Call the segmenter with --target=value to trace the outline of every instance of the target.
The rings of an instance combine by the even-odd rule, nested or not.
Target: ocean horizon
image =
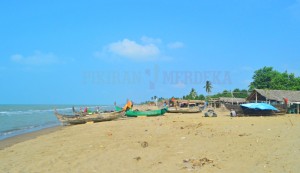
[[[98,106],[100,107],[100,110],[111,110],[115,108],[111,105],[81,105],[61,104],[53,105],[55,104],[0,104],[0,140],[23,134],[61,125],[60,121],[56,117],[54,114],[54,109],[61,113],[66,114],[72,114],[72,107],[74,106],[76,110],[80,111],[80,108],[89,107],[92,111]]]

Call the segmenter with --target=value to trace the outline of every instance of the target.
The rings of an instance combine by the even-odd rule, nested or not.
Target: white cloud
[[[159,44],[162,43],[161,39],[156,38],[152,38],[145,36],[144,35],[141,39],[142,42],[147,44],[151,43],[155,44]]]
[[[168,46],[167,44],[168,48],[173,49],[178,49],[183,47],[185,45],[181,42],[177,41],[178,42],[173,42],[168,44]]]
[[[134,41],[132,41],[128,39],[122,39],[124,40],[120,41],[109,44],[108,49],[108,51],[114,54],[122,56],[133,59],[151,59],[160,54],[160,50],[159,49],[156,45],[151,43],[147,44],[139,44]]]
[[[168,51],[172,51],[170,50],[179,48],[183,47],[183,43],[179,42],[170,43],[169,45],[165,45],[161,44],[163,43],[161,39],[157,38],[151,38],[146,36],[142,36],[140,40],[137,41],[128,39],[129,38],[123,38],[125,39],[115,42],[111,43],[103,47],[102,51],[97,51],[93,53],[94,57],[102,59],[112,61],[110,60],[117,61],[122,59],[120,58],[126,58],[131,60],[144,61],[151,61],[155,60],[164,61],[170,61],[172,58],[167,55]],[[166,48],[170,48],[170,49],[166,49]]]
[[[33,55],[28,56],[24,56],[20,54],[16,54],[11,56],[11,61],[15,62],[16,63],[28,65],[43,65],[54,64],[59,62],[55,55],[51,53],[43,53],[39,51],[35,51],[33,54]]]

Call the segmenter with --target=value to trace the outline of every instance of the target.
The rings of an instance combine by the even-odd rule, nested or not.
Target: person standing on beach
[[[132,108],[133,106],[132,102],[128,99],[127,98],[127,102],[123,108],[123,111],[126,111]]]
[[[88,111],[88,107],[85,107],[84,112],[85,113],[89,112]]]

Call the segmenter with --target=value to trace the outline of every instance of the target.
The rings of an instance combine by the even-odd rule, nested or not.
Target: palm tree
[[[190,93],[190,97],[192,100],[196,99],[197,95],[197,93],[195,89],[193,87]]]
[[[212,87],[213,89],[211,82],[210,81],[206,81],[206,85],[204,87],[208,95],[210,94]],[[208,96],[206,97],[207,101],[209,101],[209,97]]]
[[[211,93],[211,89],[213,88],[212,85],[210,81],[206,81],[206,85],[203,87],[205,88],[208,95]]]

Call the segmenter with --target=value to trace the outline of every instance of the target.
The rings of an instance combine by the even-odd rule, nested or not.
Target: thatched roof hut
[[[219,100],[220,102],[227,103],[235,103],[239,104],[242,103],[246,103],[246,99],[244,98],[238,98],[224,97],[220,97]]]
[[[274,90],[258,89],[254,89],[253,91],[247,98],[248,101],[255,101],[255,102],[259,101],[263,101],[280,102],[284,102],[284,98],[289,99],[287,100],[291,103],[296,102],[300,102],[300,91],[281,90]]]
[[[178,99],[180,100],[175,100],[178,101],[180,103],[196,103],[203,104],[206,102],[203,100],[190,100]]]

